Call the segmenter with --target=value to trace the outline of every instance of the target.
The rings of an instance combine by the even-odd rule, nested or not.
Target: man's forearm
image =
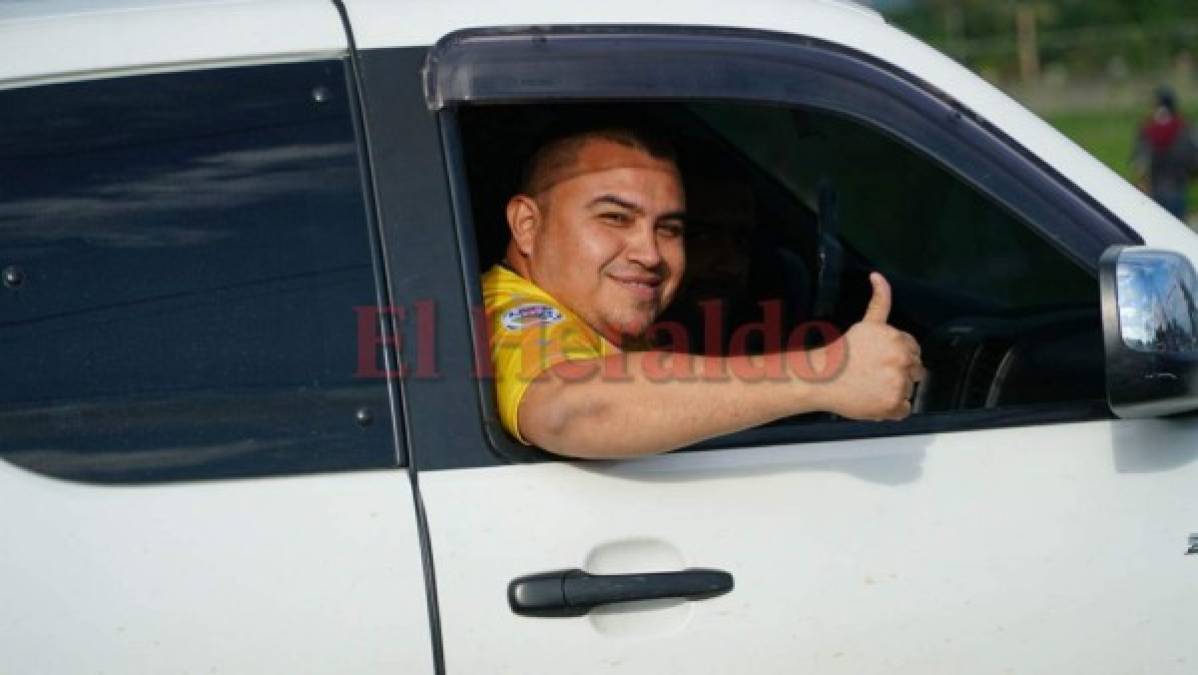
[[[627,457],[665,451],[795,414],[821,410],[860,420],[898,420],[910,415],[914,384],[924,377],[919,346],[911,336],[887,325],[891,290],[881,274],[870,275],[875,291],[863,318],[832,344],[817,349],[758,356],[711,357],[653,352],[620,354],[582,362],[564,362],[548,370],[545,377],[530,385],[518,410],[518,424],[524,437],[552,452],[576,457],[599,458]]]
[[[789,415],[821,409],[820,388],[830,385],[808,382],[787,374],[786,355],[715,357],[655,352],[618,354],[585,362],[571,362],[552,368],[545,378],[530,385],[518,414],[521,432],[526,439],[554,453],[583,458],[610,458],[635,456],[679,448],[705,439],[759,425]]]

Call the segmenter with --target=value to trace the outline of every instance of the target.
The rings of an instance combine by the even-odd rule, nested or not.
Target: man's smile
[[[650,274],[612,274],[608,276],[640,300],[657,300],[663,281],[661,276]]]

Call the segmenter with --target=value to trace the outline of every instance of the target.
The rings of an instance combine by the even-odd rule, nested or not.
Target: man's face
[[[673,163],[609,140],[591,139],[580,148],[574,165],[561,171],[557,179],[534,197],[538,217],[527,236],[517,236],[518,248],[525,257],[531,279],[610,340],[617,343],[624,336],[641,336],[676,294],[685,266],[683,239],[685,197],[677,167]]]

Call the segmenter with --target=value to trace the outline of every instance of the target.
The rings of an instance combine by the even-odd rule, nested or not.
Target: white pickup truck
[[[1198,661],[1198,514],[1198,386],[1197,236],[1042,121],[963,68],[857,5],[826,0],[521,2],[402,0],[53,0],[0,3],[0,674],[94,673],[714,673],[1195,673]],[[564,462],[503,435],[487,370],[479,276],[503,247],[502,203],[535,143],[560,124],[613,118],[642,120],[670,132],[688,188],[690,278],[665,318],[694,338],[706,327],[696,309],[717,300],[727,319],[690,350],[754,344],[762,303],[773,302],[787,331],[815,318],[843,328],[862,312],[869,270],[882,270],[895,287],[894,324],[918,338],[930,373],[906,421],[864,424],[815,413],[644,460]]]

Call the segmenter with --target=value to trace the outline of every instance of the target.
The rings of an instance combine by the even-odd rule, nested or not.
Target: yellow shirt
[[[518,429],[518,412],[521,401],[529,385],[549,368],[566,361],[594,359],[620,351],[557,300],[531,282],[503,266],[496,265],[482,276],[485,311],[490,331],[489,344],[494,373],[499,417],[506,431],[521,442],[527,444]]]

